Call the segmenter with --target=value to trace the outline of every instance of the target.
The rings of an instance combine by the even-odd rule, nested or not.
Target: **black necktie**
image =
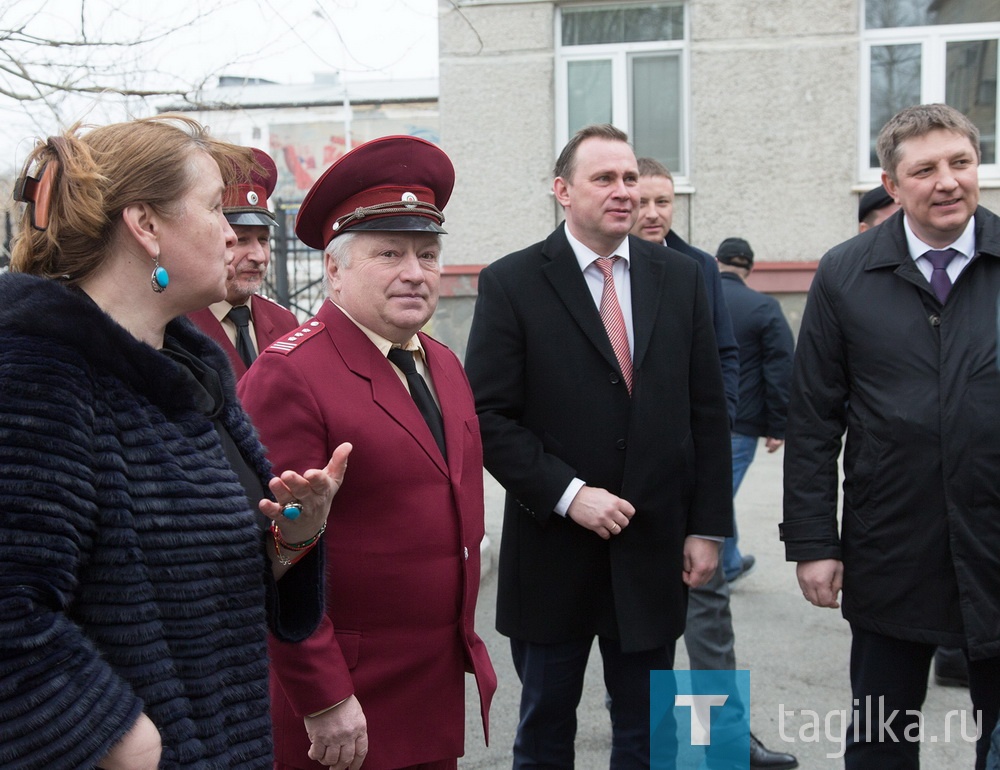
[[[413,352],[400,348],[392,348],[387,355],[388,359],[404,373],[412,397],[429,428],[442,454],[446,458],[446,454],[442,415],[430,392],[425,380],[416,369]]]
[[[235,325],[237,330],[236,341],[236,349],[245,365],[249,368],[257,356],[249,331],[250,309],[246,306],[233,306],[227,316]]]

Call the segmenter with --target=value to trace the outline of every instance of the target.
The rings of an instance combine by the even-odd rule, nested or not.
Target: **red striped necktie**
[[[613,267],[619,256],[597,258],[596,263],[604,278],[604,282],[599,311],[622,372],[629,394],[632,392],[633,370],[626,325],[616,292],[613,275]]]

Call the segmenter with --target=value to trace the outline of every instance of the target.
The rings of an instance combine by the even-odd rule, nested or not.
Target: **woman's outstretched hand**
[[[351,444],[345,442],[336,448],[326,466],[321,469],[309,469],[301,475],[288,469],[270,480],[269,487],[275,500],[264,499],[258,504],[262,513],[277,524],[282,539],[288,543],[300,543],[313,538],[324,527],[333,499],[343,483],[349,455],[353,448]],[[275,556],[276,578],[289,565],[279,564]]]

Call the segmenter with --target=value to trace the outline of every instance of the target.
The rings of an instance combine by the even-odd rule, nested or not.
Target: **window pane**
[[[683,39],[684,7],[680,4],[655,4],[636,7],[562,9],[562,42],[563,46],[599,44],[612,44]]]
[[[623,31],[621,27],[621,12],[617,10],[588,9],[579,11],[564,10],[562,14],[562,44],[566,46],[621,42],[623,35]]]
[[[904,108],[921,102],[921,46],[917,44],[873,46],[871,52],[870,147],[870,165],[877,168],[879,163],[875,149],[876,140],[880,130],[891,117]]]
[[[598,60],[594,61],[573,61],[568,63],[568,131],[570,135],[586,125],[597,123],[612,123],[612,66],[609,60]]]
[[[950,0],[946,3],[939,0],[867,0],[865,10],[866,28],[870,29],[1000,21],[1000,0]]]
[[[681,166],[681,82],[679,57],[675,55],[657,55],[653,56],[634,56],[631,61],[632,84],[631,97],[631,137],[637,157],[653,157],[666,165],[672,172],[683,173]]]
[[[947,44],[946,85],[946,102],[968,116],[980,130],[982,163],[996,163],[997,40],[983,40],[952,43]]]
[[[683,39],[683,5],[655,5],[641,8],[627,9],[623,11],[624,21],[625,42],[637,42],[675,40]]]

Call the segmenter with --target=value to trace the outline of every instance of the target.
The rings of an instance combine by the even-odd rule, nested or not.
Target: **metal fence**
[[[264,293],[278,303],[288,308],[302,321],[314,315],[326,297],[326,289],[323,266],[323,253],[307,246],[297,239],[294,233],[294,222],[300,206],[299,202],[289,203],[278,200],[274,204],[277,223],[273,233],[271,262],[265,281]]]

